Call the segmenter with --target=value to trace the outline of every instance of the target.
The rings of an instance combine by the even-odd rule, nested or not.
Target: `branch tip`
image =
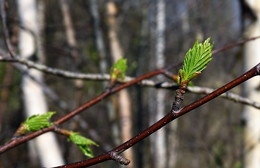
[[[260,75],[260,64],[259,62],[256,66],[257,74],[258,75]]]
[[[110,155],[112,159],[118,162],[123,165],[128,165],[130,162],[131,161],[127,159],[120,155],[116,152],[112,151],[111,153],[110,151]]]

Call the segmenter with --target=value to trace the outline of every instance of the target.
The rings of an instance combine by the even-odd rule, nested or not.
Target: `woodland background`
[[[159,68],[183,61],[185,53],[197,39],[202,41],[211,36],[215,49],[244,38],[247,28],[257,20],[256,16],[243,1],[235,0],[133,0],[129,1],[117,0],[113,1],[97,0],[37,0],[35,8],[44,16],[37,16],[40,33],[38,38],[41,42],[40,46],[29,59],[49,66],[74,72],[89,73],[109,73],[110,68],[119,57],[125,57],[128,61],[128,76],[136,77]],[[132,148],[128,156],[132,161],[129,167],[150,168],[188,168],[214,167],[239,168],[244,167],[244,140],[245,124],[244,105],[220,98],[218,98],[166,126],[160,131]],[[92,148],[95,155],[105,152],[133,136],[159,119],[169,111],[175,94],[174,89],[162,89],[154,87],[146,87],[135,85],[120,94],[116,94],[87,110],[63,125],[64,128],[75,131],[97,142],[101,146]],[[46,87],[51,90],[51,94],[45,92],[45,99],[48,105],[48,110],[57,112],[54,118],[61,116],[101,93],[108,85],[108,81],[84,80],[68,79],[44,73],[43,81]],[[26,119],[23,97],[24,92],[21,85],[24,73],[17,70],[9,63],[0,63],[0,144],[3,144],[10,139],[22,121]],[[238,76],[247,69],[243,47],[238,47],[215,55],[208,67],[199,78],[194,81],[195,86],[217,88]],[[0,167],[8,167],[25,168],[42,166],[40,157],[30,152],[29,142],[0,155]],[[23,12],[18,10],[18,0],[6,0],[7,23],[12,43],[19,54],[19,45],[19,31],[28,29],[18,20]],[[76,146],[68,141],[64,136],[56,136],[64,163],[69,163],[86,159]],[[201,94],[187,93],[184,102],[184,106],[203,95]],[[115,168],[121,167],[117,162],[110,161],[94,166],[100,168],[111,167]],[[151,78],[159,84],[165,81],[173,82],[163,76]],[[240,95],[245,95],[243,85],[231,90]],[[0,50],[5,50],[3,34],[0,38]],[[65,24],[68,16],[71,20],[70,24]],[[172,73],[178,74],[178,69],[173,69]],[[68,31],[73,31],[72,36],[68,35]],[[160,15],[164,20],[157,20]],[[160,30],[159,23],[163,24]],[[160,7],[160,3],[165,4]]]

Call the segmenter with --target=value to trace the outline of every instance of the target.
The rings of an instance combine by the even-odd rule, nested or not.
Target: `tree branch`
[[[260,109],[260,103],[252,100],[245,97],[243,97],[231,92],[226,92],[222,94],[218,97],[220,97],[233,101],[237,103],[239,103],[251,106],[255,108]],[[205,87],[191,86],[193,87],[188,87],[188,89],[186,89],[192,93],[203,94],[208,94],[214,91],[214,89]]]
[[[257,37],[247,38],[249,39],[244,39],[234,43],[227,45],[224,46],[224,47],[217,49],[213,50],[212,53],[213,55],[224,51],[228,50],[237,46],[239,46],[251,41],[256,40],[260,38],[260,36],[255,36]]]
[[[143,80],[157,75],[162,74],[164,70],[160,69],[146,74],[139,77],[127,83],[122,84],[114,88],[110,89],[108,89],[100,95],[93,99],[87,102],[61,118],[54,122],[55,123],[51,126],[35,132],[30,133],[24,136],[20,137],[13,138],[12,140],[8,142],[4,145],[0,146],[0,154],[1,154],[17,146],[34,138],[42,134],[47,132],[54,131],[56,126],[57,126],[72,118],[73,117],[88,108],[96,104],[105,98],[121,90],[137,83]]]
[[[109,81],[110,79],[110,75],[108,74],[101,74],[87,73],[89,74],[67,71],[63,70],[54,68],[51,68],[41,64],[35,63],[35,62],[24,59],[18,58],[20,57],[14,58],[7,58],[3,56],[0,55],[0,61],[7,62],[17,62],[21,64],[23,64],[30,68],[34,68],[45,72],[50,74],[68,78],[73,79],[91,80],[102,81]],[[232,93],[229,92],[222,95],[219,97],[225,98],[232,101],[244,104],[260,109],[260,103],[254,101],[244,97],[242,97],[236,94]],[[143,80],[137,83],[142,86],[161,88],[168,89],[174,89],[179,87],[175,84],[177,83],[167,82],[159,82],[151,80]],[[213,89],[204,87],[192,86],[194,87],[188,87],[188,91],[192,92],[193,93],[204,94],[208,94],[213,91]],[[127,76],[124,80],[121,80],[117,82],[123,83],[127,83],[135,79],[135,78]]]
[[[45,65],[37,63],[34,62],[26,59],[21,58],[15,54],[13,52],[14,57],[12,58],[7,57],[2,51],[0,57],[0,62],[13,62],[22,64],[28,67],[29,68],[33,68],[46,73],[59,76],[62,77],[72,79],[92,80],[98,80],[96,81],[105,80],[110,80],[110,76],[107,74],[89,74],[74,72],[49,67]],[[212,51],[212,54],[216,54],[227,50],[244,44],[250,41],[252,41],[260,38],[260,36],[256,36],[256,37],[249,38],[232,44],[226,45],[223,47]],[[123,80],[122,80],[118,82],[125,83],[130,81],[134,79],[130,77],[127,77]],[[175,64],[174,64],[164,68],[168,70],[176,66]],[[12,54],[12,50],[9,49],[13,47],[7,47],[8,51]],[[6,38],[6,43],[8,43],[8,38]],[[146,81],[141,82],[145,85]],[[11,43],[10,45],[7,46],[11,46]]]
[[[164,117],[160,120],[136,136],[124,143],[118,146],[112,150],[104,154],[103,154],[91,159],[79,162],[69,164],[62,166],[54,167],[57,168],[77,168],[91,166],[105,161],[115,159],[110,154],[116,152],[116,154],[119,154],[123,152],[134,145],[152,134],[169,123],[173,120],[193,110],[215,98],[231,89],[236,86],[240,84],[257,75],[260,75],[260,63],[254,67],[250,70],[239,77],[207,95],[198,100],[183,108],[178,112],[170,112]]]

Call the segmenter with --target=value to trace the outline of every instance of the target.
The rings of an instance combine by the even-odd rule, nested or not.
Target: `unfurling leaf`
[[[57,112],[47,112],[47,113],[39,115],[35,115],[31,116],[30,117],[26,119],[26,121],[22,123],[18,130],[16,131],[16,135],[20,135],[24,134],[28,132],[32,132],[37,131],[44,128],[51,126],[53,124],[48,120]]]
[[[98,146],[98,144],[91,140],[82,136],[77,133],[73,132],[71,132],[71,136],[70,134],[69,138],[72,142],[78,146],[85,156],[92,157],[90,158],[94,157],[92,150],[89,147],[89,145],[93,145]]]
[[[210,42],[209,43],[210,39],[209,37],[208,39],[203,42],[205,43],[199,43],[197,40],[194,45],[185,55],[184,61],[183,68],[179,70],[179,74],[180,78],[179,83],[182,84],[188,84],[190,80],[191,80],[201,74],[202,71],[206,68],[208,64],[212,59],[212,53],[211,53],[213,46]]]
[[[111,80],[113,80],[124,79],[126,70],[127,70],[127,60],[122,58],[120,58],[111,68],[110,72],[110,76]]]

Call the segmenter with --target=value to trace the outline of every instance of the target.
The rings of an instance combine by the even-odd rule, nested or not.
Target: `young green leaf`
[[[39,115],[35,115],[31,116],[30,117],[26,119],[26,121],[22,123],[18,130],[16,131],[16,135],[21,135],[27,132],[32,132],[37,131],[44,128],[51,126],[53,124],[48,120],[57,112],[47,112],[47,113]]]
[[[180,81],[179,82],[180,84],[185,83],[187,84],[189,81],[201,74],[202,71],[206,68],[208,64],[212,59],[212,53],[211,53],[213,46],[210,42],[209,43],[210,39],[209,37],[208,39],[203,42],[205,43],[199,43],[197,40],[194,45],[185,55],[184,61],[183,68],[179,70]]]
[[[113,80],[124,79],[126,70],[127,70],[127,60],[122,58],[121,58],[111,67],[110,74],[111,80]]]
[[[92,145],[99,146],[98,144],[91,140],[82,136],[77,133],[73,132],[71,132],[71,136],[70,134],[69,138],[72,142],[78,146],[85,156],[92,157],[90,158],[94,157],[94,155],[92,151],[89,147],[89,145]]]

